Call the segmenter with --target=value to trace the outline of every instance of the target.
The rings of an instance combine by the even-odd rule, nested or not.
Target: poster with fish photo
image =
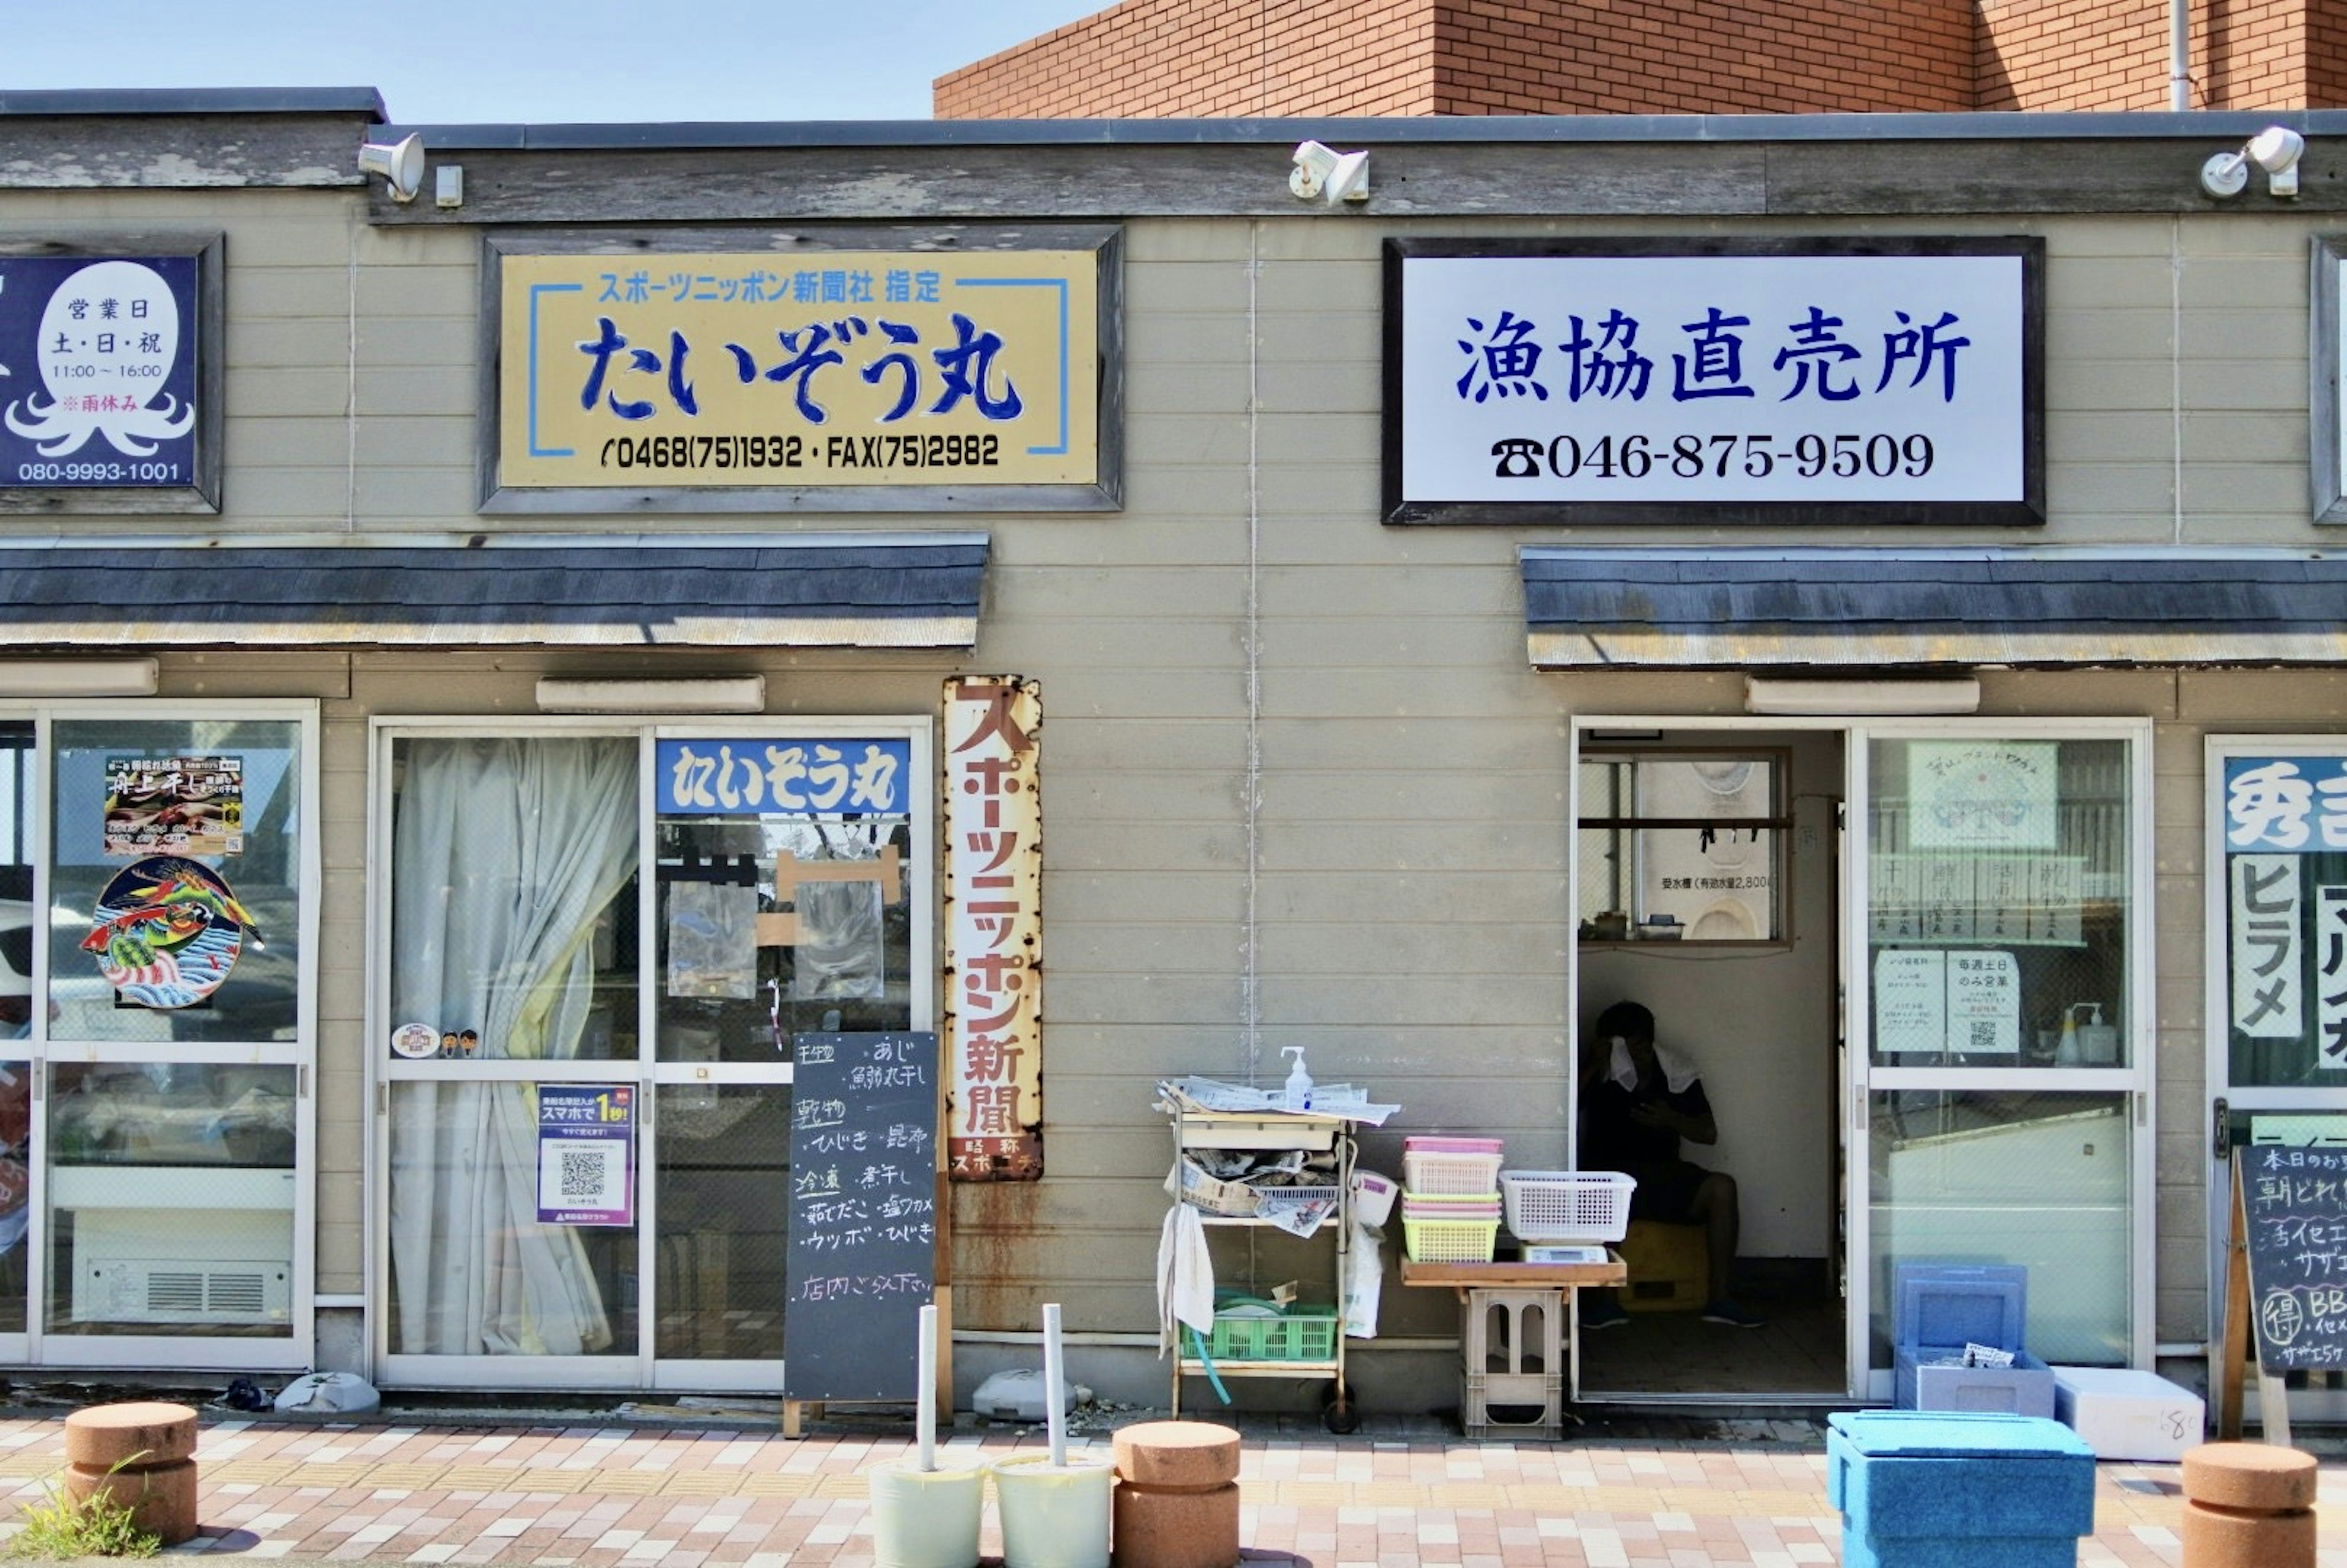
[[[227,856],[243,852],[243,760],[238,755],[107,758],[103,852],[109,857],[141,857],[157,855]]]

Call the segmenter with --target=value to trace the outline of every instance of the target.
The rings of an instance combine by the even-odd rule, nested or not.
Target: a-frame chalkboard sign
[[[938,1041],[933,1031],[795,1035],[784,1384],[785,1434],[795,1435],[797,1406],[825,1401],[914,1401],[917,1397],[918,1310],[935,1296],[941,1223],[937,1163],[939,1092]]]

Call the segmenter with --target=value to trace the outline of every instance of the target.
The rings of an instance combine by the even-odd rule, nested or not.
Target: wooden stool
[[[89,1407],[68,1415],[64,1425],[67,1467],[61,1491],[67,1501],[77,1503],[97,1494],[130,1508],[138,1527],[156,1535],[166,1547],[183,1542],[198,1533],[197,1411],[175,1403],[141,1401]]]
[[[1117,1481],[1112,1498],[1113,1568],[1232,1568],[1240,1559],[1239,1432],[1214,1423],[1177,1420],[1141,1423],[1118,1430],[1112,1439]]]
[[[2287,1448],[2244,1442],[2217,1442],[2188,1450],[2182,1457],[2182,1483],[2187,1501],[2180,1534],[2183,1568],[2314,1568],[2317,1542],[2316,1517],[2317,1462],[2311,1455]]]
[[[1643,1220],[1631,1222],[1617,1249],[1628,1272],[1628,1285],[1617,1295],[1621,1305],[1629,1311],[1697,1311],[1711,1299],[1707,1266],[1707,1236],[1704,1226]]]

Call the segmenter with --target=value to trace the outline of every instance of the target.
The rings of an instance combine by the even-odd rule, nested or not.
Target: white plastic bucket
[[[876,1568],[975,1568],[979,1559],[979,1539],[987,1469],[981,1465],[945,1467],[924,1472],[910,1460],[877,1464],[866,1471],[874,1528]]]
[[[1071,1454],[1064,1466],[1052,1466],[1048,1451],[995,1460],[993,1471],[1002,1538],[1004,1568],[1107,1568],[1110,1559],[1110,1536],[1114,1471],[1107,1456]]]

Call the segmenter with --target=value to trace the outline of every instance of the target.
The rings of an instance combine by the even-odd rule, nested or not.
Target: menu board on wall
[[[791,1154],[784,1398],[801,1400],[911,1400],[917,1393],[918,1308],[933,1297],[938,1242],[936,1161],[938,1094],[937,1036],[926,1031],[796,1034]]]

